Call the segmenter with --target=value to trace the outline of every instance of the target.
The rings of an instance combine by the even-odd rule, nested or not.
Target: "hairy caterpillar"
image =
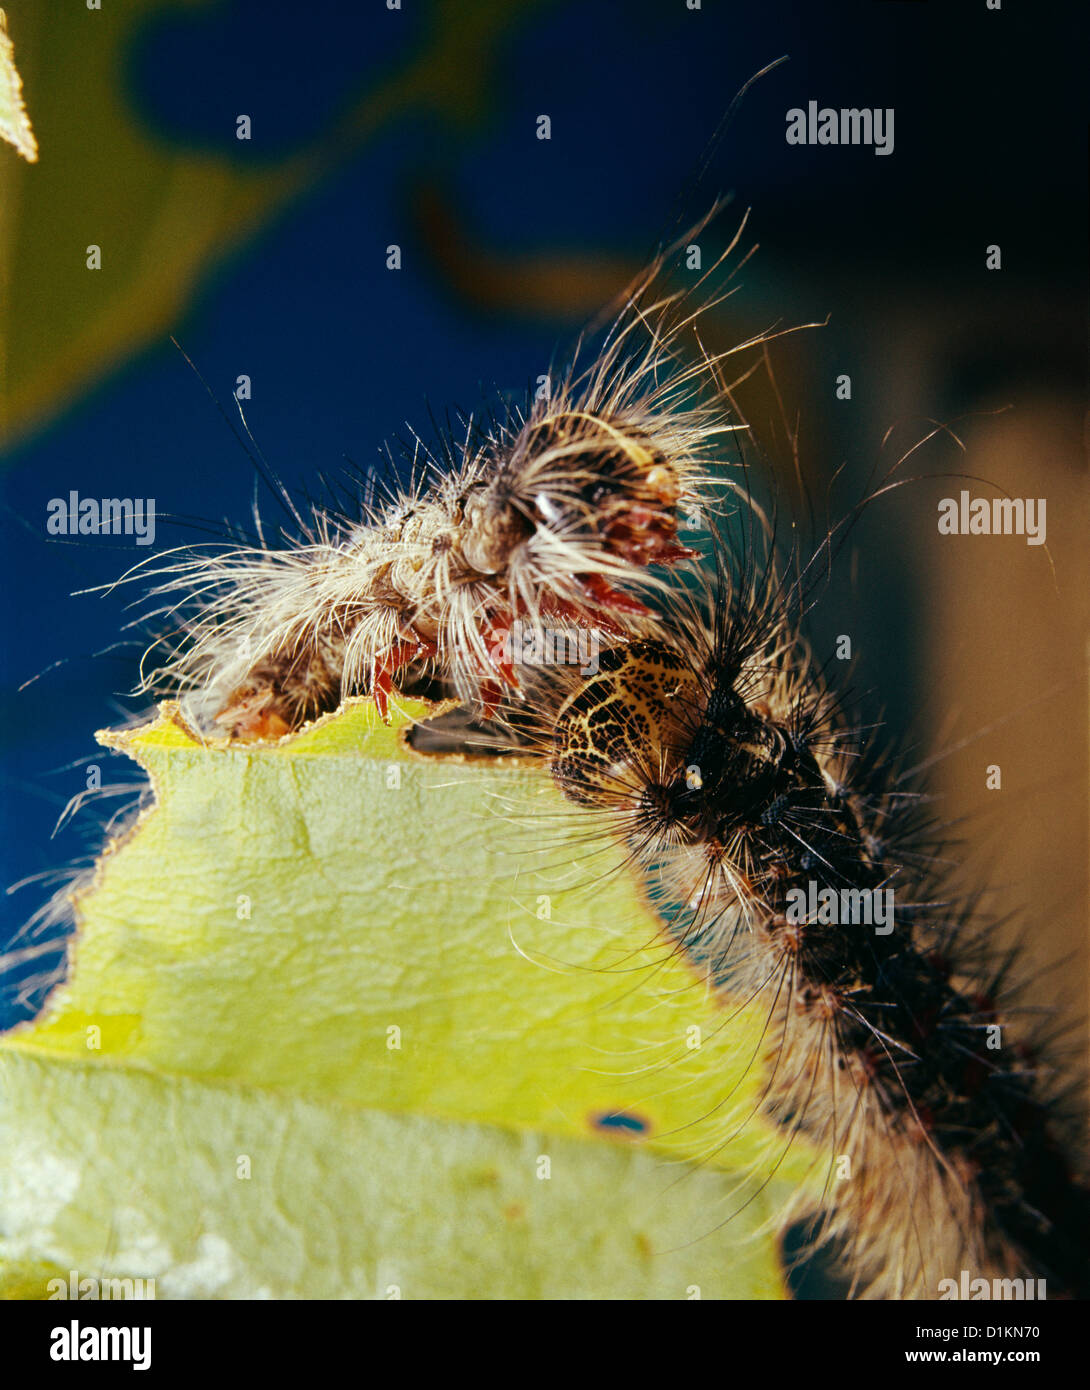
[[[1044,1278],[1054,1297],[1090,1293],[1090,1194],[1068,1158],[1075,1137],[1056,1117],[1054,1072],[1040,1046],[1008,1036],[1008,959],[999,961],[965,905],[951,899],[935,869],[939,847],[919,793],[879,754],[818,669],[800,633],[799,616],[813,582],[812,563],[785,584],[770,553],[761,561],[752,547],[740,573],[725,550],[702,603],[677,602],[666,640],[639,640],[605,654],[598,674],[585,681],[554,671],[539,684],[539,746],[560,789],[642,866],[658,902],[672,914],[681,947],[719,989],[756,1002],[767,1015],[764,1056],[770,1077],[765,1105],[789,1135],[804,1133],[829,1162],[817,1239],[835,1248],[857,1297],[937,1298],[943,1281],[968,1268],[985,1278]],[[836,1163],[847,1163],[852,1181],[836,1181]],[[887,894],[888,919],[869,901]]]
[[[147,675],[142,690],[191,695],[189,713],[238,739],[279,737],[355,693],[371,693],[385,713],[394,675],[408,667],[414,680],[431,678],[486,714],[499,702],[501,688],[518,690],[518,675],[503,646],[516,619],[537,628],[550,619],[596,628],[610,641],[647,630],[653,612],[633,588],[664,585],[646,572],[692,554],[678,539],[679,520],[712,498],[721,438],[741,428],[718,388],[723,357],[704,351],[694,324],[715,301],[689,303],[740,242],[744,217],[728,247],[689,290],[658,290],[675,246],[664,250],[621,296],[621,307],[587,366],[578,347],[562,379],[535,394],[530,404],[482,426],[468,417],[440,460],[416,438],[412,456],[414,484],[357,514],[338,516],[316,506],[307,519],[282,492],[297,528],[287,549],[261,545],[185,556],[157,569],[157,593],[173,600],[154,615],[180,617],[169,660]],[[718,204],[682,240],[698,235],[720,209]],[[697,351],[681,355],[687,336]]]

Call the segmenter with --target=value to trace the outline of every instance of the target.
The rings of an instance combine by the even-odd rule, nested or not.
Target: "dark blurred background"
[[[315,0],[304,7],[261,0],[108,0],[101,10],[8,0],[8,22],[42,156],[34,167],[0,148],[4,431],[3,876],[9,884],[64,867],[99,841],[94,808],[50,839],[57,817],[96,763],[106,783],[132,776],[92,736],[130,711],[141,643],[117,646],[135,590],[72,596],[113,579],[149,552],[127,537],[47,538],[46,503],[58,496],[156,498],[156,551],[207,537],[201,526],[248,521],[255,472],[171,334],[227,409],[240,374],[253,383],[246,415],[260,448],[292,487],[373,462],[383,441],[492,391],[520,393],[667,237],[728,192],[735,201],[708,239],[724,243],[744,208],[753,208],[742,249],[761,244],[706,330],[715,347],[778,325],[829,322],[775,345],[776,394],[755,378],[745,403],[786,487],[793,471],[784,422],[797,425],[799,461],[820,513],[841,514],[937,421],[950,427],[905,464],[904,476],[959,470],[1048,505],[1048,550],[1011,538],[938,538],[935,501],[973,483],[925,479],[874,503],[856,527],[814,631],[822,660],[847,631],[860,661],[853,680],[899,736],[947,753],[933,769],[944,816],[962,817],[969,878],[988,885],[989,906],[1020,921],[1035,966],[1072,952],[1062,976],[1042,975],[1041,997],[1077,1019],[1086,1005],[1087,523],[1084,429],[1087,359],[1087,90],[1084,22],[1071,4],[986,6],[985,0],[845,0],[839,3],[654,0],[405,0],[403,9]],[[895,108],[895,150],[786,145],[785,112],[812,99],[821,105]],[[50,892],[38,878],[3,901],[0,947]],[[702,169],[707,146],[737,90],[780,54],[790,60],[755,84]],[[985,792],[985,766],[1002,764],[1003,792]],[[851,374],[852,400],[835,399],[839,374]],[[552,140],[534,138],[538,115],[551,116]],[[1001,246],[1002,270],[985,269],[988,245]],[[402,247],[401,271],[385,268],[389,244]],[[102,247],[102,269],[85,268],[88,245]],[[235,138],[241,114],[251,117],[252,139]],[[0,1022],[19,1016],[8,994]]]

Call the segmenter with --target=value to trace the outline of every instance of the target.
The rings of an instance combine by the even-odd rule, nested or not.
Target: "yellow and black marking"
[[[702,703],[698,676],[678,654],[656,643],[637,642],[602,654],[599,672],[562,704],[555,724],[552,774],[566,796],[582,805],[613,807],[628,793],[637,800],[647,780],[647,769],[673,766],[683,747],[689,720]]]

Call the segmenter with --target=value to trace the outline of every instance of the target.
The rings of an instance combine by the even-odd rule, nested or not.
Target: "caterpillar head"
[[[600,659],[599,670],[562,704],[555,723],[550,768],[556,783],[568,798],[580,804],[613,809],[637,809],[646,790],[678,767],[687,737],[686,730],[702,697],[697,673],[679,655],[660,643],[640,641],[606,651]]]
[[[629,812],[639,830],[683,839],[698,838],[718,843],[737,827],[762,824],[798,780],[792,745],[765,707],[751,708],[730,684],[698,669],[672,648],[658,642],[634,642],[605,653],[598,673],[562,704],[554,729],[551,773],[565,796],[581,804]]]

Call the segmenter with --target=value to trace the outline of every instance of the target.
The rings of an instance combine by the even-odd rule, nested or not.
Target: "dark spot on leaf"
[[[591,1116],[591,1123],[593,1128],[602,1132],[623,1136],[647,1134],[650,1130],[650,1122],[631,1112],[617,1111],[619,1112],[602,1112]]]

